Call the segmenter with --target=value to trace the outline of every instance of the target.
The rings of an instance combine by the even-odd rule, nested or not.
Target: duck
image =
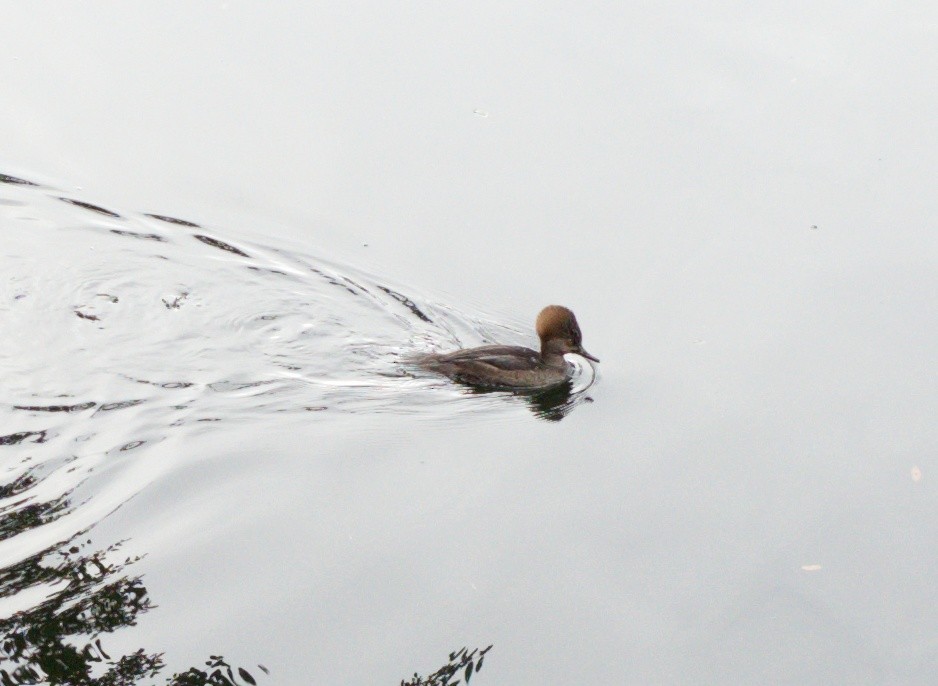
[[[581,331],[574,313],[569,308],[559,305],[549,305],[540,311],[535,321],[535,330],[540,340],[540,350],[536,351],[523,346],[489,345],[443,353],[427,354],[418,359],[419,366],[429,371],[440,374],[460,383],[482,388],[526,390],[533,391],[546,389],[569,381],[575,368],[564,358],[566,354],[575,354],[598,364],[600,360],[583,349]]]

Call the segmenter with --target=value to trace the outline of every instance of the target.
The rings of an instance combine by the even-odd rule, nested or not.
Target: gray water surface
[[[938,13],[929,5],[706,6],[431,4],[256,6],[231,2],[199,6],[6,6],[0,33],[0,175],[0,422],[0,671],[14,683],[70,683],[86,668],[97,679],[122,658],[128,683],[163,683],[195,666],[242,683],[389,684],[439,668],[454,649],[493,646],[473,684],[932,683],[938,662],[936,458],[938,454],[938,229],[936,225]],[[493,342],[534,345],[533,316],[551,301],[573,308],[599,368],[582,368],[574,396],[550,408],[511,393],[477,394],[412,369],[411,354]]]

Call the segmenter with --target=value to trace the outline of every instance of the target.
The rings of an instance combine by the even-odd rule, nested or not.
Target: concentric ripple
[[[557,419],[582,399],[582,388],[556,402],[503,393],[474,397],[444,380],[422,376],[405,362],[416,353],[496,341],[521,342],[520,327],[492,330],[489,325],[356,270],[287,247],[266,245],[166,215],[129,213],[4,174],[0,179],[0,219],[4,234],[0,356],[5,396],[0,407],[6,429],[0,443],[40,471],[68,456],[73,485],[106,455],[111,470],[128,454],[186,432],[216,431],[227,422],[262,421],[272,413],[309,412],[311,421],[327,421],[335,413],[421,413],[438,422],[465,412],[515,416],[505,403],[527,405],[539,416]],[[27,467],[3,462],[14,475]]]
[[[0,619],[10,632],[65,631],[57,622],[63,608],[93,604],[111,571],[123,569],[106,561],[117,548],[84,552],[86,532],[184,459],[187,439],[210,432],[239,431],[248,422],[274,430],[282,413],[304,413],[309,421],[323,422],[365,413],[421,415],[437,423],[470,413],[496,417],[560,419],[583,399],[593,377],[585,368],[569,385],[545,394],[477,393],[416,371],[408,361],[418,353],[494,342],[524,342],[520,328],[497,328],[355,269],[288,247],[270,245],[168,215],[126,212],[7,175],[0,175],[0,226],[3,230],[0,361],[4,395],[0,402]],[[48,662],[42,650],[61,650],[59,643],[30,648],[14,639],[7,657],[19,666],[11,672],[0,670],[0,678],[32,684]],[[108,602],[127,603],[128,618],[150,607],[139,579],[126,578],[127,594]],[[158,666],[158,656],[139,653],[134,664],[141,674]],[[100,571],[100,584],[78,583],[89,564]],[[96,660],[100,644],[83,652],[87,660]],[[88,614],[87,633],[99,632]]]

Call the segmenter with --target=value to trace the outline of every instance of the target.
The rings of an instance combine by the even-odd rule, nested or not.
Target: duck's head
[[[598,363],[599,359],[593,356],[582,348],[582,335],[575,316],[571,310],[563,306],[555,305],[549,305],[540,312],[537,318],[535,326],[537,334],[541,341],[541,356],[556,355],[562,355],[568,353],[577,354]]]

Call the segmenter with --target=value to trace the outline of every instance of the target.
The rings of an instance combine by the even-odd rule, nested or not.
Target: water
[[[101,602],[101,586],[122,584],[120,620],[102,627],[82,615],[56,641],[86,638],[92,663],[108,652],[93,641],[134,621],[153,607],[140,576],[125,576],[141,557],[121,558],[125,548],[140,548],[136,534],[96,548],[87,534],[143,491],[171,485],[173,493],[191,488],[183,475],[201,460],[196,445],[211,453],[222,443],[238,451],[263,433],[260,445],[276,444],[278,435],[295,437],[287,451],[309,459],[301,441],[320,441],[337,431],[361,431],[349,417],[402,417],[449,422],[467,413],[501,422],[532,409],[536,417],[557,421],[587,397],[593,375],[582,367],[569,389],[531,396],[500,392],[480,394],[420,372],[410,359],[424,352],[503,340],[523,340],[518,331],[462,316],[452,308],[408,295],[357,270],[285,248],[232,239],[187,220],[151,214],[124,214],[6,174],[3,178],[2,219],[6,238],[4,304],[3,374],[7,396],[3,425],[15,430],[1,438],[7,453],[3,515],[8,524],[1,560],[5,568],[43,568],[8,579],[4,589],[9,612],[25,611],[42,598],[46,608],[37,616],[18,614],[6,638],[56,624],[52,617],[70,606]],[[170,496],[155,505],[158,523],[142,524],[166,544],[167,529],[193,544],[201,507],[174,506]],[[53,678],[39,645],[9,652],[24,684],[40,668]],[[256,480],[263,464],[254,463],[230,478]],[[249,529],[278,509],[267,502]],[[233,486],[214,476],[213,489],[223,492]],[[285,497],[282,483],[273,488],[277,502]],[[138,669],[153,669],[155,652]],[[242,515],[262,497],[238,507]],[[82,580],[82,568],[99,570]],[[231,517],[210,509],[209,522],[215,517]],[[381,447],[374,438],[362,450]],[[166,507],[186,515],[166,516]],[[199,498],[219,498],[210,491]]]
[[[124,682],[165,683],[193,668],[241,683],[389,684],[443,667],[452,651],[493,646],[473,683],[931,683],[938,664],[936,457],[938,449],[938,276],[935,9],[819,4],[792,9],[712,3],[689,13],[682,7],[462,4],[256,7],[235,2],[188,8],[7,6],[0,30],[0,122],[6,134],[0,161],[0,419],[0,668],[12,682],[88,683],[123,659]],[[556,398],[470,393],[408,366],[412,354],[491,342],[531,345],[533,317],[551,301],[576,311],[586,348],[602,360],[595,379],[583,368],[573,393]]]

